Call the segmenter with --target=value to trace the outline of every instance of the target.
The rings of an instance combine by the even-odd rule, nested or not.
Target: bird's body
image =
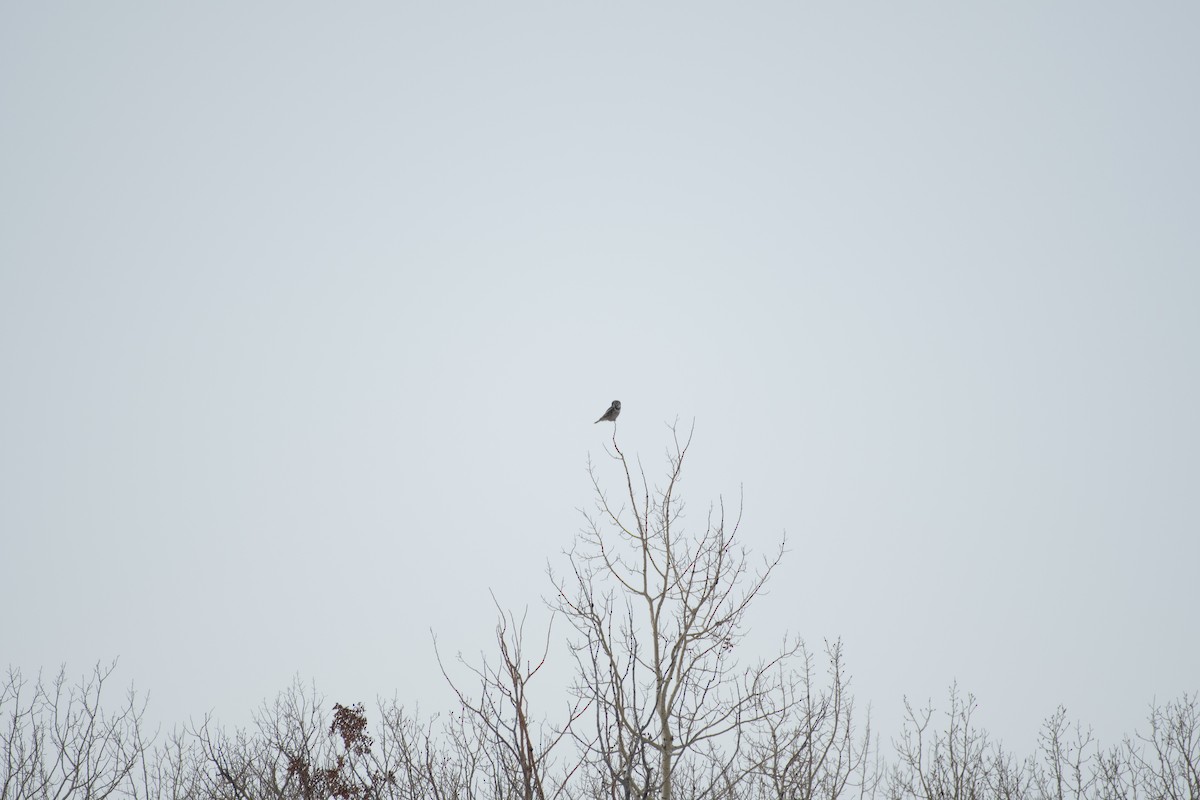
[[[621,410],[621,402],[618,400],[614,400],[611,405],[601,417],[595,422],[597,423],[601,421],[611,421],[615,422]]]

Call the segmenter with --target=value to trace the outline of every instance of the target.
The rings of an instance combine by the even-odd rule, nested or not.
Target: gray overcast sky
[[[584,462],[602,454],[609,427],[591,422],[619,397],[621,442],[658,475],[671,419],[697,420],[692,466],[684,486],[696,523],[709,500],[745,489],[745,542],[765,550],[786,530],[791,553],[755,615],[750,647],[765,649],[784,633],[844,638],[859,703],[872,702],[885,741],[897,733],[903,697],[941,700],[951,680],[980,697],[979,722],[1022,751],[1059,702],[1109,740],[1141,723],[1148,702],[1200,689],[1200,507],[1200,219],[1200,8],[1198,4],[1038,3],[3,3],[0,15],[0,661],[32,669],[121,657],[120,679],[152,692],[153,713],[170,722],[211,711],[234,723],[298,674],[343,703],[394,693],[431,711],[450,705],[430,649],[430,627],[448,652],[487,648],[494,620],[489,588],[509,607],[539,606],[547,567],[569,543],[591,498]]]

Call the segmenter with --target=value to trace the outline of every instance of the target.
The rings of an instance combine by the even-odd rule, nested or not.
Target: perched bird
[[[615,422],[621,410],[621,402],[618,400],[614,400],[611,405],[601,417],[595,422],[597,423],[601,421],[611,421]]]

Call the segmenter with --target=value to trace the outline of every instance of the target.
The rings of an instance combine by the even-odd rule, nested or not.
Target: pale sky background
[[[495,615],[488,592],[541,620],[547,562],[558,565],[592,499],[584,462],[602,455],[611,428],[591,422],[619,397],[621,443],[660,475],[669,420],[697,421],[685,493],[697,524],[708,501],[745,490],[744,542],[765,551],[786,531],[791,552],[752,619],[749,659],[783,636],[843,637],[858,704],[871,703],[884,741],[898,733],[903,696],[942,703],[952,680],[979,697],[978,722],[1022,753],[1060,702],[1109,742],[1143,722],[1147,703],[1200,689],[1200,44],[1200,4],[1038,1],[995,3],[3,3],[0,29],[0,664],[78,672],[119,655],[118,681],[150,692],[154,718],[172,723],[211,712],[234,724],[298,675],[341,703],[393,695],[432,712],[452,705],[431,651],[430,627],[448,653],[488,649]],[[551,657],[567,668],[560,636]]]

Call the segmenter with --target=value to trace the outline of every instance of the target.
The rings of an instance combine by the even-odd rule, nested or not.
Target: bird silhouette
[[[621,402],[618,400],[614,400],[611,405],[601,417],[597,420],[595,424],[601,421],[611,421],[615,422],[621,410]]]

